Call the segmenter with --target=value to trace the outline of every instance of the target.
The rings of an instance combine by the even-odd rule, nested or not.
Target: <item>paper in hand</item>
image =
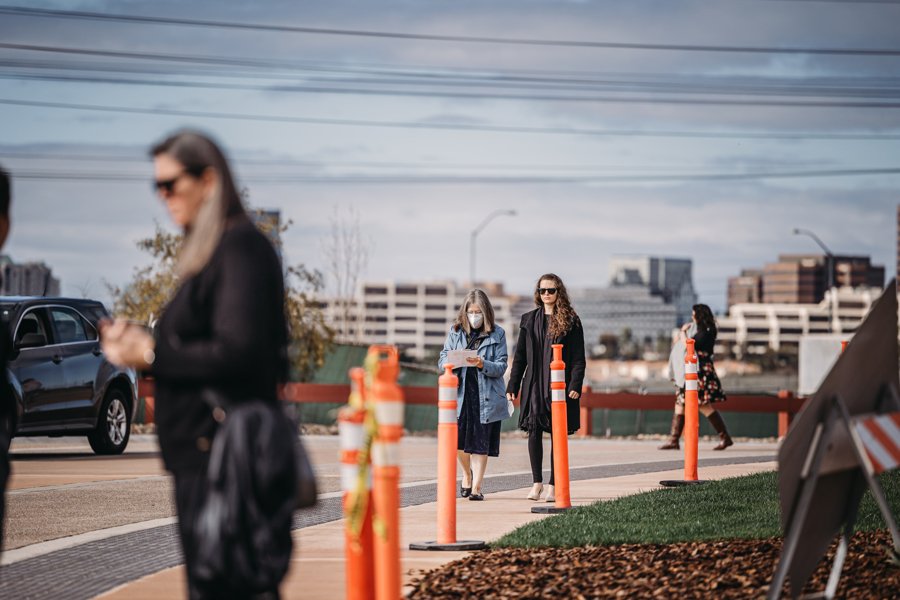
[[[471,366],[466,359],[469,358],[477,358],[477,350],[470,350],[458,349],[448,351],[446,362],[452,364],[454,368],[465,367]]]

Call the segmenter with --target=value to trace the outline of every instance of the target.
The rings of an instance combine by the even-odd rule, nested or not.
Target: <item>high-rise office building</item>
[[[648,286],[640,285],[621,285],[603,289],[577,289],[569,290],[570,299],[581,320],[584,329],[585,345],[588,352],[599,343],[600,335],[613,335],[621,338],[626,329],[630,333],[631,339],[643,345],[652,345],[661,337],[670,338],[673,330],[680,323],[676,315],[676,306],[669,304],[659,295],[652,294]]]
[[[676,321],[680,323],[690,321],[692,308],[697,301],[692,279],[692,259],[678,258],[656,257],[640,255],[619,255],[611,258],[609,262],[609,278],[611,287],[632,286],[646,286],[652,295],[661,297],[664,302],[674,306]]]
[[[841,256],[809,255],[780,255],[778,262],[766,264],[763,271],[763,303],[796,303],[813,304],[823,301],[830,282],[834,287],[864,287],[883,288],[885,267],[871,264],[870,258],[866,256]],[[832,268],[832,275],[829,280],[828,269]]]
[[[52,270],[43,262],[14,263],[10,257],[3,254],[0,258],[0,276],[2,280],[0,284],[0,295],[9,296],[60,296],[60,280],[52,275]]]
[[[762,289],[763,271],[755,269],[744,269],[739,276],[728,278],[727,305],[728,308],[736,304],[747,303],[757,303],[762,302],[763,293]]]

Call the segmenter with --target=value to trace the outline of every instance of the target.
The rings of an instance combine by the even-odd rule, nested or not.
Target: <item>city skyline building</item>
[[[817,303],[750,303],[736,304],[730,308],[728,315],[717,317],[718,330],[717,351],[741,357],[746,354],[762,354],[769,350],[780,352],[796,351],[799,347],[800,336],[808,334],[849,333],[854,332],[882,292],[882,287],[844,286],[827,291],[822,301]]]
[[[60,296],[60,280],[52,275],[52,269],[43,262],[15,263],[9,255],[0,255],[0,295],[7,296]]]
[[[697,296],[693,284],[691,259],[627,254],[629,255],[615,255],[609,259],[609,283],[610,287],[635,286],[646,286],[652,295],[660,296],[664,302],[674,306],[676,322],[681,323],[690,321],[693,305],[697,303]]]
[[[418,360],[429,357],[441,350],[448,332],[470,287],[461,285],[452,280],[421,281],[367,280],[360,283],[356,297],[350,300],[326,299],[323,303],[327,318],[337,331],[338,341],[348,343],[375,344],[379,343],[396,345],[400,351]],[[509,355],[514,351],[519,319],[512,317],[511,306],[518,297],[506,295],[502,283],[480,282],[478,287],[487,293],[495,313],[495,320],[506,332]],[[348,301],[350,310],[345,312],[342,307]]]
[[[648,285],[621,285],[607,288],[586,288],[569,290],[569,295],[573,305],[581,320],[584,330],[586,350],[590,356],[594,347],[600,345],[600,336],[611,335],[621,339],[626,330],[630,332],[630,338],[644,346],[654,345],[661,336],[670,339],[673,331],[678,325],[676,306],[665,302],[662,296],[652,293]]]
[[[783,254],[778,256],[778,261],[764,265],[762,284],[762,303],[790,303],[813,304],[823,301],[830,280],[835,287],[883,287],[885,270],[883,266],[872,265],[869,256],[834,256],[830,257],[820,254]],[[833,269],[832,277],[827,276],[829,267]]]
[[[739,276],[728,278],[727,299],[726,307],[729,309],[736,304],[747,303],[757,303],[762,302],[763,294],[762,281],[763,283],[763,271],[760,269],[743,269]]]

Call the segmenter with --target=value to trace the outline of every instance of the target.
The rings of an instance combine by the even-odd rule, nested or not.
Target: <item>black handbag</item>
[[[268,591],[277,586],[287,572],[292,550],[291,527],[295,508],[312,506],[317,501],[315,479],[306,451],[298,437],[296,426],[275,401],[252,400],[235,404],[226,411],[220,397],[212,392],[203,394],[206,401],[214,406],[213,415],[220,425],[213,441],[207,473],[206,499],[195,521],[196,571],[198,579],[218,586],[225,585],[236,593]]]
[[[288,423],[293,433],[292,438],[296,477],[296,509],[310,508],[316,504],[318,494],[316,477],[309,457],[301,438],[296,434],[297,426],[279,406],[276,417]],[[230,409],[229,402],[217,391],[207,387],[202,393],[203,400],[212,408],[214,418],[221,426],[224,422]],[[250,400],[250,402],[265,402],[261,400]],[[284,447],[289,446],[284,439]]]

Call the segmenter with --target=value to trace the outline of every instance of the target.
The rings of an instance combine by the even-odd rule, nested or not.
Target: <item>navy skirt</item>
[[[458,418],[458,449],[469,454],[487,455],[493,457],[499,456],[501,421],[486,424],[482,424],[480,420],[480,405],[477,373],[475,368],[467,366],[466,370],[472,369],[471,376],[465,377],[466,384],[463,405]]]

